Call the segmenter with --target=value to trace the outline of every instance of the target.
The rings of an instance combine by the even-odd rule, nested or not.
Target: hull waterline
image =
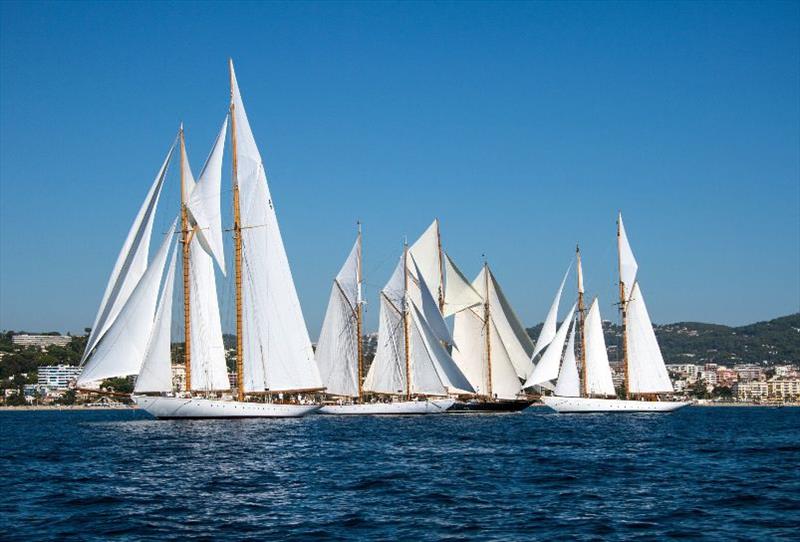
[[[144,410],[158,419],[204,419],[259,418],[295,418],[304,416],[319,409],[321,405],[301,405],[231,401],[197,398],[157,397],[147,396],[133,396],[133,400]]]
[[[326,405],[319,410],[319,414],[332,415],[366,415],[370,416],[389,415],[395,415],[399,416],[410,415],[422,415],[441,414],[448,410],[453,405],[455,401],[451,399],[443,399],[439,400],[413,401],[401,401],[382,403],[371,403],[336,405]]]
[[[483,401],[477,400],[475,401],[457,401],[448,411],[448,413],[497,413],[520,412],[529,407],[534,402],[531,400],[513,400]]]
[[[612,399],[548,396],[544,396],[540,399],[546,406],[559,413],[586,413],[609,412],[648,412],[661,413],[672,412],[689,405],[691,402],[663,401],[647,401]]]

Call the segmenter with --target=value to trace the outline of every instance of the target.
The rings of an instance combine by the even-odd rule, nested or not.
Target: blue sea
[[[671,414],[555,415],[541,407],[514,414],[364,418],[310,417],[294,420],[155,421],[140,411],[50,411],[0,412],[0,538],[10,540],[315,540],[658,540],[800,540],[800,408],[691,408]]]

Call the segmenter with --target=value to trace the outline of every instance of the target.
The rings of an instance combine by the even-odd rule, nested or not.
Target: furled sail
[[[231,61],[232,113],[235,123],[237,175],[235,181],[239,187],[240,197],[242,247],[243,343],[244,388],[246,392],[281,391],[323,388],[282,239],[262,160],[249,124]]]
[[[618,216],[618,235],[619,265],[620,279],[622,283],[626,301],[630,299],[632,290],[638,269],[638,265],[631,249],[623,222],[621,212]]]
[[[191,349],[191,391],[221,391],[230,389],[221,325],[213,257],[209,243],[204,242],[201,232],[211,233],[217,228],[221,230],[219,204],[219,197],[213,198],[210,194],[214,189],[219,190],[221,174],[223,132],[216,141],[210,157],[196,183],[193,176],[187,153],[183,153],[183,172],[187,204],[194,233],[191,237],[189,248],[189,281],[191,325],[189,334]],[[193,216],[190,205],[193,199],[202,203],[204,209]],[[215,212],[211,205],[214,199],[217,207]],[[198,202],[196,209],[202,208]]]
[[[477,307],[483,303],[483,299],[473,286],[457,267],[449,255],[445,255],[444,263],[446,286],[444,300],[444,305],[443,316],[447,317],[472,307]]]
[[[598,301],[596,297],[591,305],[585,320],[583,329],[584,335],[586,372],[586,389],[589,395],[612,396],[616,395],[614,386],[605,343]]]
[[[175,146],[174,141],[161,166],[133,223],[116,261],[88,339],[81,363],[85,363],[90,354],[113,323],[147,268],[148,253],[154,218],[166,174]]]
[[[118,315],[100,341],[97,347],[84,365],[77,382],[79,387],[104,379],[138,374],[144,359],[153,326],[159,289],[170,243],[174,235],[175,224],[174,222],[153,260],[134,288]]]
[[[573,322],[560,370],[558,376],[558,380],[555,389],[555,395],[565,397],[580,397],[580,382],[577,367],[575,353],[575,330],[576,324]]]
[[[576,306],[574,304],[568,314],[557,331],[556,335],[547,348],[528,379],[522,388],[529,388],[535,385],[540,385],[556,379],[558,376],[560,363],[564,346]]]
[[[138,375],[134,389],[134,393],[157,392],[169,393],[173,390],[171,362],[171,324],[173,295],[178,244],[176,243],[173,249],[158,306],[149,341],[141,368]]]
[[[638,282],[637,280],[633,286],[630,298],[627,304],[627,317],[626,321],[628,366],[628,392],[636,394],[670,392],[674,390],[666,368]]]
[[[571,263],[562,280],[559,288],[549,311],[545,319],[534,349],[531,359],[534,360],[538,354],[542,353],[554,338],[556,334],[556,328],[558,312],[560,301],[565,284],[571,268]]]
[[[440,243],[439,222],[436,218],[425,231],[413,244],[409,246],[409,254],[417,263],[421,271],[423,277],[438,303],[440,296],[443,296],[443,292],[444,286],[441,279],[442,269]],[[417,278],[414,273],[414,278]]]
[[[195,186],[189,192],[187,206],[193,225],[197,226],[195,236],[203,247],[216,261],[224,275],[226,270],[223,247],[221,212],[220,202],[223,152],[228,121],[226,116],[219,133]]]
[[[361,240],[359,236],[344,264],[334,280],[327,309],[315,354],[321,377],[329,394],[354,397],[358,396],[358,334],[357,309],[361,297],[360,292],[359,270],[360,244]]]

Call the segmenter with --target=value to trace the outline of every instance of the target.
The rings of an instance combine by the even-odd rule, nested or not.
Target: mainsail
[[[586,380],[586,390],[589,395],[612,396],[616,395],[614,386],[605,343],[598,300],[594,298],[585,320],[583,329],[585,346]]]
[[[242,254],[242,277],[243,375],[245,392],[284,391],[323,388],[283,243],[261,156],[249,124],[231,61],[232,113],[234,123],[236,178],[240,199]]]
[[[157,392],[167,393],[172,391],[171,346],[171,327],[172,305],[178,244],[176,243],[173,250],[161,295],[159,299],[155,318],[143,362],[137,378],[134,393]]]
[[[536,356],[543,352],[544,350],[556,336],[556,332],[557,318],[560,301],[565,284],[571,268],[571,263],[562,280],[559,288],[547,315],[544,322],[535,346],[531,359],[534,360]]]
[[[133,223],[116,261],[88,339],[81,363],[85,363],[90,354],[103,336],[114,322],[147,268],[148,253],[155,214],[166,174],[175,146],[174,141],[159,170]]]
[[[575,353],[575,340],[576,322],[573,322],[560,370],[558,376],[558,380],[555,389],[555,395],[565,397],[580,397],[580,382],[577,367]]]
[[[425,231],[408,249],[410,255],[419,267],[421,272],[421,276],[427,284],[436,299],[437,303],[444,299],[444,285],[442,284],[443,264],[441,260],[441,250],[439,224],[438,219],[435,219]],[[418,279],[417,273],[412,272],[412,278]]]
[[[85,364],[77,382],[79,387],[104,379],[138,374],[143,362],[152,331],[162,274],[175,230],[174,222],[153,260],[146,270],[112,323]]]
[[[361,299],[361,285],[359,276],[361,240],[360,234],[348,257],[334,280],[326,313],[316,350],[316,359],[322,380],[328,394],[354,397],[358,396],[359,385],[358,380],[358,343],[359,339],[357,310]]]
[[[638,269],[638,265],[631,249],[623,222],[621,212],[618,216],[618,242],[620,279],[626,302],[630,299],[632,290]]]
[[[628,392],[635,394],[670,392],[674,390],[666,368],[638,282],[635,281],[627,305],[627,319],[626,323],[628,362]]]
[[[189,330],[191,350],[190,363],[192,391],[230,390],[222,333],[214,267],[214,260],[225,261],[222,251],[220,197],[222,157],[227,123],[223,123],[223,127],[216,140],[209,157],[197,181],[193,177],[187,153],[183,153],[183,171],[185,187],[187,192],[187,208],[190,214],[190,227],[193,231],[189,243],[189,299],[191,310],[191,323]]]
[[[528,378],[523,387],[528,388],[555,380],[558,376],[560,363],[564,346],[576,307],[574,304],[568,314],[557,331],[555,336]]]

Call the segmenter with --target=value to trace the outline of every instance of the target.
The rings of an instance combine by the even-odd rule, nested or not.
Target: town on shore
[[[780,406],[800,403],[800,313],[740,328],[728,328],[706,324],[673,324],[655,327],[657,334],[668,346],[665,352],[667,367],[677,395],[703,405],[757,405]],[[0,406],[21,408],[86,406],[104,408],[128,404],[135,377],[109,379],[100,384],[103,395],[75,389],[75,381],[80,373],[79,365],[89,330],[85,329],[87,335],[63,335],[56,332],[34,334],[24,332],[4,331],[0,333]],[[182,342],[172,345],[172,372],[175,389],[184,390],[185,371]],[[231,388],[236,385],[234,336],[226,334],[225,339]],[[604,322],[610,360],[617,359],[616,325]],[[377,343],[377,333],[364,335],[365,362],[370,363]],[[615,387],[621,387],[623,378],[621,364],[611,363]],[[527,330],[532,336],[537,333],[539,326]],[[721,329],[733,330],[720,335]]]

